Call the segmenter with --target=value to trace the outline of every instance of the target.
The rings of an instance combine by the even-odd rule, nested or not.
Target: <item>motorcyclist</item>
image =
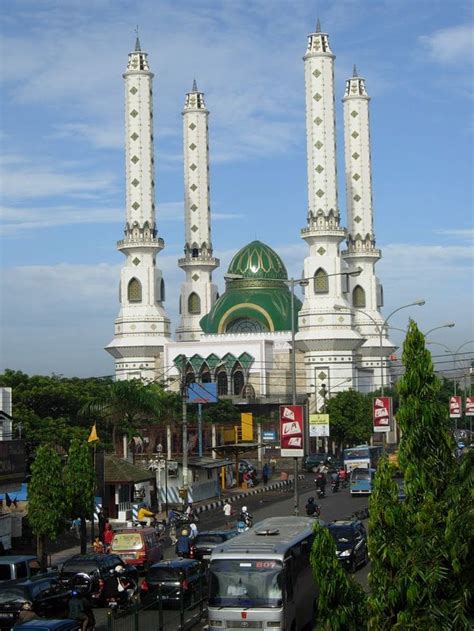
[[[135,593],[137,585],[129,578],[125,574],[125,568],[121,565],[117,565],[114,569],[115,574],[117,579],[117,590],[120,599],[121,595],[125,596],[125,600],[128,602],[132,599]]]
[[[247,528],[251,527],[253,522],[253,518],[252,516],[249,512],[247,507],[243,506],[240,513],[239,517],[239,521],[240,521],[244,522]]]
[[[326,480],[326,475],[324,472],[320,471],[317,475],[315,482],[320,496],[324,496],[325,494]]]
[[[79,587],[76,587],[71,593],[71,597],[68,604],[68,618],[75,620],[78,622],[82,631],[86,631],[93,628],[95,625],[95,621],[91,606],[85,595]]]
[[[333,489],[333,490],[337,491],[339,488],[339,474],[337,471],[333,471],[331,474],[331,485]]]
[[[190,530],[186,529],[182,529],[182,530],[176,541],[175,549],[176,555],[180,557],[187,558],[190,556],[191,546],[190,534]]]
[[[309,497],[305,507],[306,513],[309,516],[315,516],[319,515],[319,506],[315,503],[314,498],[315,497]]]
[[[156,517],[155,516],[155,512],[154,514],[144,502],[139,508],[137,515],[137,521],[140,522],[147,523],[145,524],[150,525],[152,518]]]

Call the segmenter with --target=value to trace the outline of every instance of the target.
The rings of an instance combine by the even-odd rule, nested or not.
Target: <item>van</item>
[[[163,560],[163,553],[160,538],[155,528],[144,528],[132,528],[119,530],[115,532],[111,544],[110,553],[119,555],[126,564],[135,565],[137,569],[145,571],[153,564]]]

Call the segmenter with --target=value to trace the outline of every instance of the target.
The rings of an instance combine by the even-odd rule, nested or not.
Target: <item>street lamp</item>
[[[462,344],[454,351],[446,345],[442,343],[431,341],[427,341],[427,344],[433,344],[438,345],[444,348],[446,353],[447,351],[452,357],[453,368],[456,372],[457,357],[461,350],[466,346],[470,344],[474,343],[474,340],[469,340]],[[454,396],[458,395],[457,394],[457,382],[456,375],[453,375],[454,387]]]
[[[351,307],[348,308],[342,305],[334,305],[334,308],[339,311],[348,310],[352,313],[358,312],[362,313],[371,320],[379,335],[380,366],[381,396],[384,396],[384,381],[383,358],[383,332],[388,323],[388,322],[393,315],[403,309],[415,306],[422,306],[426,303],[424,299],[420,299],[410,303],[399,307],[393,310],[385,319],[381,325],[376,321],[374,317],[364,310],[359,308]]]
[[[293,277],[288,280],[291,294],[291,373],[292,395],[292,405],[296,405],[297,396],[296,387],[296,358],[295,329],[295,284],[303,285],[307,285],[310,280],[313,280],[313,277],[306,277],[295,279]],[[296,517],[299,513],[299,499],[298,476],[298,460],[295,456],[294,461],[294,513]],[[342,275],[359,276],[363,270],[360,266],[353,269],[348,269],[343,272],[329,274],[326,276],[338,276]]]
[[[435,327],[431,329],[424,333],[425,339],[431,333],[436,330],[444,328],[453,328],[455,325],[454,321],[449,323],[446,323]]]

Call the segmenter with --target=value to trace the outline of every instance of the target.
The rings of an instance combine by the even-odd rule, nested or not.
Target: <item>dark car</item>
[[[215,546],[225,542],[239,534],[237,530],[226,530],[222,531],[206,531],[200,532],[194,541],[195,548],[194,559],[208,561]]]
[[[161,589],[162,608],[171,608],[180,607],[182,597],[184,607],[189,608],[207,595],[206,573],[203,565],[198,560],[184,559],[176,559],[157,563],[151,566],[141,585],[141,601],[145,604],[157,603]]]
[[[7,555],[0,557],[0,582],[11,580],[26,580],[40,573],[41,570],[39,561],[37,557],[32,555]]]
[[[77,620],[65,619],[36,619],[29,621],[15,627],[15,631],[19,630],[24,631],[77,631],[78,625]]]
[[[68,605],[70,597],[70,590],[59,582],[57,575],[42,576],[21,581],[10,581],[2,583],[0,587],[0,629],[11,629],[19,615],[24,603],[30,603],[34,612],[41,617],[57,618],[67,615]]]
[[[138,574],[137,569],[133,566],[126,565],[118,555],[110,554],[88,554],[82,555],[78,554],[65,561],[59,574],[59,579],[62,585],[68,588],[71,588],[73,581],[77,581],[77,575],[90,580],[90,598],[92,604],[102,605],[106,604],[107,598],[116,596],[117,584],[116,575],[114,571],[118,565],[124,568],[123,577],[134,580],[138,585]]]
[[[364,525],[358,520],[351,520],[349,521],[333,521],[328,527],[336,545],[336,551],[337,557],[342,565],[351,572],[355,572],[359,566],[367,564],[369,559],[368,555],[367,538],[367,534]]]

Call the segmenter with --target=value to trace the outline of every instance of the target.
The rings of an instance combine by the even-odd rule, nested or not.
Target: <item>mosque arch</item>
[[[128,302],[139,303],[142,301],[142,286],[140,282],[137,278],[133,277],[128,283],[127,292]]]
[[[353,289],[352,298],[352,303],[355,308],[366,308],[366,296],[365,291],[359,284]]]
[[[244,389],[245,381],[244,374],[240,364],[236,364],[236,366],[232,374],[232,386],[233,394],[237,396],[242,395]]]
[[[201,301],[199,295],[195,292],[193,292],[189,295],[188,300],[188,313],[192,315],[197,315],[201,313]]]
[[[200,382],[203,383],[210,383],[212,382],[211,373],[209,367],[205,361],[202,365],[200,373]]]
[[[218,396],[226,396],[228,393],[228,378],[227,373],[224,367],[222,367],[218,370],[216,378],[217,386],[217,390]]]
[[[327,293],[329,292],[329,286],[328,275],[326,271],[322,268],[318,268],[314,275],[314,292],[318,294]]]
[[[185,384],[188,385],[196,382],[196,377],[195,372],[193,368],[189,362],[186,366],[185,379]]]

